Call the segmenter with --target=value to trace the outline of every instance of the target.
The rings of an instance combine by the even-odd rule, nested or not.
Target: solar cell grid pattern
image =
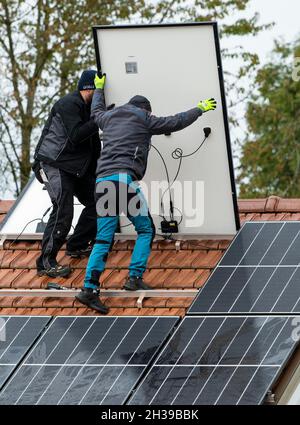
[[[50,321],[50,317],[33,317],[19,316],[8,317],[0,316],[0,389],[22,359],[48,322]]]
[[[205,285],[189,309],[188,314],[265,314],[279,314],[300,313],[300,222],[251,222],[244,225]]]
[[[151,360],[156,355],[162,344],[177,321],[178,317],[56,317],[0,394],[0,404],[94,404],[123,404]]]
[[[293,332],[299,321],[297,317],[263,316],[205,316],[185,317],[129,401],[129,404],[164,405],[204,405],[227,404],[231,405],[242,404],[256,405],[262,403],[268,390],[284,366],[297,344],[297,341]]]

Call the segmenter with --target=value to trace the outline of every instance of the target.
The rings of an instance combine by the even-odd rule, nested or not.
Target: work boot
[[[99,298],[100,290],[98,289],[87,288],[83,287],[81,290],[75,297],[79,302],[98,312],[102,314],[106,314],[110,311],[109,310],[104,304],[102,304]]]
[[[68,250],[66,251],[66,255],[71,256],[69,257],[76,258],[89,257],[92,251],[93,247],[92,245],[88,245],[87,247],[82,249],[76,250]]]
[[[58,265],[45,269],[37,269],[37,273],[39,277],[40,276],[46,275],[53,278],[60,277],[68,277],[72,271],[72,269],[68,266],[64,266],[57,264]]]
[[[147,285],[143,280],[142,277],[135,276],[133,277],[128,277],[123,288],[130,291],[143,290],[151,290],[152,288]]]

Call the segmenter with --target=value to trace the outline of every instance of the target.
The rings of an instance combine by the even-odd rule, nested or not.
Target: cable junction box
[[[168,221],[167,220],[163,220],[162,222],[161,220],[161,229],[162,233],[167,233],[165,234],[174,233],[178,233],[178,223],[176,220],[172,220]]]

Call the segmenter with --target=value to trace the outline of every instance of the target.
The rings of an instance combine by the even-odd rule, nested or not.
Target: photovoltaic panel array
[[[0,394],[0,404],[95,404],[123,404],[147,367],[149,363],[158,352],[160,348],[179,318],[173,317],[56,317],[47,330],[24,360],[18,370]]]
[[[250,222],[245,224],[234,240],[231,245],[189,309],[188,314],[279,314],[300,313],[300,222]]]
[[[164,405],[186,405],[243,404],[256,405],[262,403],[268,390],[273,384],[297,345],[297,325],[299,328],[299,317],[261,316],[186,316],[177,328],[175,332],[129,401],[129,404]]]
[[[30,348],[51,318],[49,317],[4,316],[0,316],[0,389]]]

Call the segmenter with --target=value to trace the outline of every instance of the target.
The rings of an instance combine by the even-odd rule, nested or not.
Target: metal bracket
[[[7,237],[7,235],[3,234],[2,236],[1,234],[0,243],[0,248],[3,249],[5,241],[6,241]]]
[[[267,393],[265,400],[265,404],[270,405],[276,405],[276,397],[274,393],[273,394],[271,390],[270,389]]]
[[[180,251],[181,247],[181,241],[180,240],[176,240],[175,244],[175,248],[177,252]]]
[[[137,306],[140,310],[143,306],[143,301],[145,297],[146,294],[145,293],[141,293],[137,300]]]

